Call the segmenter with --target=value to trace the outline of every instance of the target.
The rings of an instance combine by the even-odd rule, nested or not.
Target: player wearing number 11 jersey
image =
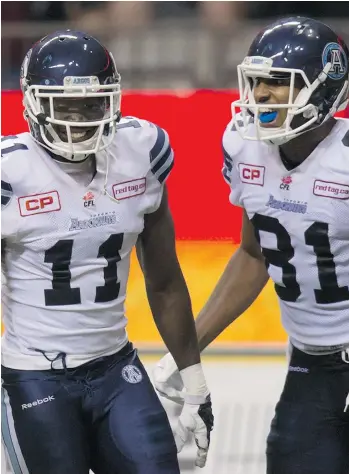
[[[230,188],[230,202],[244,208],[241,246],[232,258],[207,304],[197,319],[197,330],[202,350],[254,301],[270,277],[273,281],[279,298],[282,321],[290,340],[290,364],[285,386],[275,413],[267,443],[267,474],[349,474],[349,176],[349,120],[334,119],[334,114],[348,104],[348,47],[330,28],[319,22],[304,18],[288,18],[269,26],[260,32],[252,44],[247,56],[238,68],[240,99],[233,104],[233,119],[224,132],[223,141],[224,162],[223,175]],[[174,369],[170,355],[165,357],[154,372],[157,389],[168,395]]]
[[[35,44],[25,58],[21,73],[21,84],[30,132],[2,138],[2,212],[3,266],[6,282],[3,291],[3,314],[5,329],[2,344],[2,434],[8,463],[15,474],[88,474],[91,468],[95,474],[179,474],[177,455],[191,430],[198,445],[197,466],[205,465],[213,421],[210,398],[200,362],[200,355],[188,291],[176,256],[173,224],[168,206],[165,182],[173,165],[173,152],[166,132],[152,123],[128,117],[120,118],[120,79],[111,54],[94,38],[85,33],[67,30],[51,34]],[[149,302],[159,331],[181,369],[183,381],[187,388],[187,399],[174,438],[166,414],[127,334],[124,307],[131,252],[136,245],[144,275]]]

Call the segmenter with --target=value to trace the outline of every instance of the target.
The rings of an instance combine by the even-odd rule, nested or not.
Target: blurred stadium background
[[[195,315],[203,306],[239,241],[241,212],[228,204],[228,189],[220,175],[221,164],[220,141],[225,126],[230,119],[230,103],[235,96],[237,83],[236,66],[242,60],[253,38],[261,28],[278,17],[296,15],[315,17],[329,24],[349,43],[348,23],[349,17],[349,2],[343,2],[169,1],[69,1],[1,1],[2,27],[1,36],[2,134],[13,134],[28,130],[22,116],[21,97],[19,91],[19,70],[23,57],[32,44],[46,34],[62,28],[82,29],[99,38],[112,52],[121,75],[124,93],[122,110],[124,115],[133,115],[152,120],[168,130],[176,155],[176,165],[169,180],[170,202],[176,224],[179,256],[192,298]],[[261,474],[265,472],[265,440],[274,406],[282,386],[286,368],[285,357],[286,336],[281,326],[275,293],[270,282],[256,302],[242,317],[223,333],[207,351],[204,360],[215,406],[216,424],[208,465],[201,474]],[[127,300],[130,339],[138,346],[149,370],[164,348],[151,317],[138,264],[133,257]],[[195,446],[191,444],[180,457],[182,473],[193,472]],[[179,410],[175,405],[165,402],[171,417]]]

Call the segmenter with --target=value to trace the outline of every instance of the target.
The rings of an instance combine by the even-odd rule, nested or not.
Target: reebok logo
[[[42,404],[50,402],[56,399],[52,395],[42,399],[38,399],[30,403],[26,404],[22,404],[22,410],[28,409]]]
[[[297,366],[289,366],[289,370],[290,372],[294,372],[309,373],[309,370],[310,369]]]

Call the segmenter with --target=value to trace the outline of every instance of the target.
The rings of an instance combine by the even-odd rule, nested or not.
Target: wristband
[[[200,404],[205,403],[207,397],[209,393],[206,382],[201,363],[199,363],[181,370],[180,372],[185,390],[185,401],[191,404]]]

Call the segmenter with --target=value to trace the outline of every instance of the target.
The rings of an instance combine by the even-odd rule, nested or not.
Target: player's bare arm
[[[202,350],[207,346],[227,327],[243,313],[254,301],[260,293],[267,282],[269,278],[266,268],[263,256],[255,236],[253,226],[248,217],[246,211],[243,211],[243,217],[241,243],[238,249],[231,258],[226,267],[212,294],[196,320],[196,325],[200,350]]]
[[[196,319],[196,327],[200,351],[207,346],[227,327],[243,313],[254,301],[262,290],[269,278],[262,253],[255,236],[253,226],[248,217],[245,210],[243,216],[241,245],[231,258],[208,301]],[[183,384],[178,374],[176,365],[171,354],[167,354],[158,364],[154,372],[154,382],[157,389],[163,396],[180,403],[183,398]]]
[[[147,294],[155,322],[166,345],[176,360],[180,370],[200,362],[200,358],[195,327],[189,294],[178,260],[175,247],[175,235],[173,222],[168,203],[167,193],[165,189],[159,209],[154,213],[146,215],[144,230],[139,238],[137,246],[137,253],[144,274]]]
[[[169,356],[178,366],[182,381],[186,391],[184,407],[175,432],[175,438],[178,452],[181,451],[194,425],[194,436],[198,449],[195,464],[200,467],[205,466],[210,440],[210,432],[213,426],[213,418],[208,390],[200,362],[200,355],[189,293],[176,255],[174,226],[168,203],[167,192],[165,187],[160,207],[153,213],[145,216],[144,229],[138,240],[137,253],[144,274],[147,294],[155,322],[164,341],[170,352]]]

